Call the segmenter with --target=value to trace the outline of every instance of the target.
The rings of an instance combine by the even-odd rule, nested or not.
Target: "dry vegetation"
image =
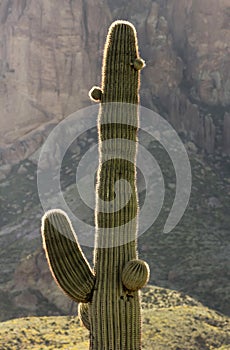
[[[143,350],[200,350],[212,350],[212,349],[225,350],[230,349],[230,319],[216,312],[205,307],[193,299],[175,291],[150,286],[144,289],[143,298]],[[37,350],[46,349],[87,350],[89,346],[88,335],[88,331],[80,325],[78,317],[73,317],[61,316],[55,317],[30,317],[12,320],[0,323],[0,350],[33,349]]]

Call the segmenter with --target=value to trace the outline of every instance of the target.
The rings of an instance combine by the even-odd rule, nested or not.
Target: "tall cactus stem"
[[[96,238],[94,256],[94,271],[96,279],[95,288],[92,299],[89,304],[91,349],[112,350],[141,350],[141,314],[139,289],[146,284],[149,277],[149,271],[146,263],[138,260],[137,251],[137,229],[138,205],[136,182],[136,159],[137,147],[138,111],[140,76],[140,71],[144,66],[144,62],[139,56],[136,33],[135,29],[130,23],[123,21],[117,21],[110,27],[105,46],[102,73],[102,82],[98,120],[99,144],[99,166],[97,176],[95,220],[96,218]],[[126,205],[117,211],[109,212],[111,204],[115,197],[115,184],[119,184],[116,194],[129,199]],[[95,87],[91,91],[91,97],[95,96]],[[110,228],[116,229],[116,235],[110,232]],[[108,159],[112,151],[115,155],[112,159]],[[129,187],[125,187],[124,180],[128,182]],[[123,243],[122,237],[126,238]],[[120,240],[120,244],[116,243]]]

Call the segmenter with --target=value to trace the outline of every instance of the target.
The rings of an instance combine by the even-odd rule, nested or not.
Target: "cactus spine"
[[[83,324],[90,330],[90,350],[141,350],[141,314],[139,290],[147,283],[149,276],[149,270],[148,265],[137,257],[137,229],[138,203],[136,185],[136,153],[138,120],[139,84],[140,69],[145,65],[139,56],[135,28],[127,21],[116,21],[110,27],[105,46],[102,74],[102,88],[96,87],[91,89],[90,94],[91,98],[100,102],[98,121],[99,147],[99,165],[97,175],[95,223],[96,228],[94,258],[94,270],[91,270],[81,250],[74,232],[66,214],[59,210],[50,211],[44,215],[42,225],[43,242],[50,268],[55,279],[64,291],[73,299],[78,302],[87,303],[79,306],[79,311]],[[118,208],[114,203],[118,197]],[[123,199],[125,206],[119,206]]]

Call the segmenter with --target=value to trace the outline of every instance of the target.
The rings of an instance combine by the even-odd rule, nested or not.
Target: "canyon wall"
[[[14,163],[33,153],[43,142],[49,131],[50,122],[57,122],[79,108],[89,105],[88,92],[92,85],[100,83],[100,68],[105,37],[108,27],[113,20],[120,18],[129,20],[136,26],[139,38],[141,54],[148,64],[142,75],[142,105],[154,109],[167,118],[178,131],[186,136],[202,149],[210,153],[218,150],[223,153],[230,153],[229,143],[230,75],[230,10],[229,0],[172,0],[157,1],[145,0],[141,2],[131,0],[128,4],[124,1],[86,0],[63,1],[59,0],[2,0],[0,4],[0,128],[1,164]],[[43,135],[38,138],[38,130]]]

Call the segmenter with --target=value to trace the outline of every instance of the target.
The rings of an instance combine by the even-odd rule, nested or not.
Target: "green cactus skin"
[[[128,22],[124,21],[116,21],[110,27],[105,46],[102,73],[102,87],[91,88],[90,95],[93,100],[100,102],[98,121],[99,149],[99,165],[97,175],[95,219],[95,231],[94,268],[92,272],[78,244],[69,221],[61,211],[51,211],[44,215],[42,227],[44,246],[51,270],[57,282],[68,295],[78,302],[87,303],[87,307],[79,306],[79,312],[83,323],[90,331],[90,350],[141,350],[141,313],[139,289],[147,283],[149,278],[149,269],[146,263],[138,259],[137,248],[138,201],[136,183],[136,163],[139,91],[140,71],[144,66],[144,61],[139,57],[135,27]],[[117,196],[126,200],[126,205],[116,210],[111,210],[111,202]],[[112,150],[118,156],[108,159]],[[55,227],[51,224],[55,215]],[[75,241],[69,243],[71,236]],[[130,187],[124,185],[127,181]],[[64,239],[61,234],[65,234]]]

